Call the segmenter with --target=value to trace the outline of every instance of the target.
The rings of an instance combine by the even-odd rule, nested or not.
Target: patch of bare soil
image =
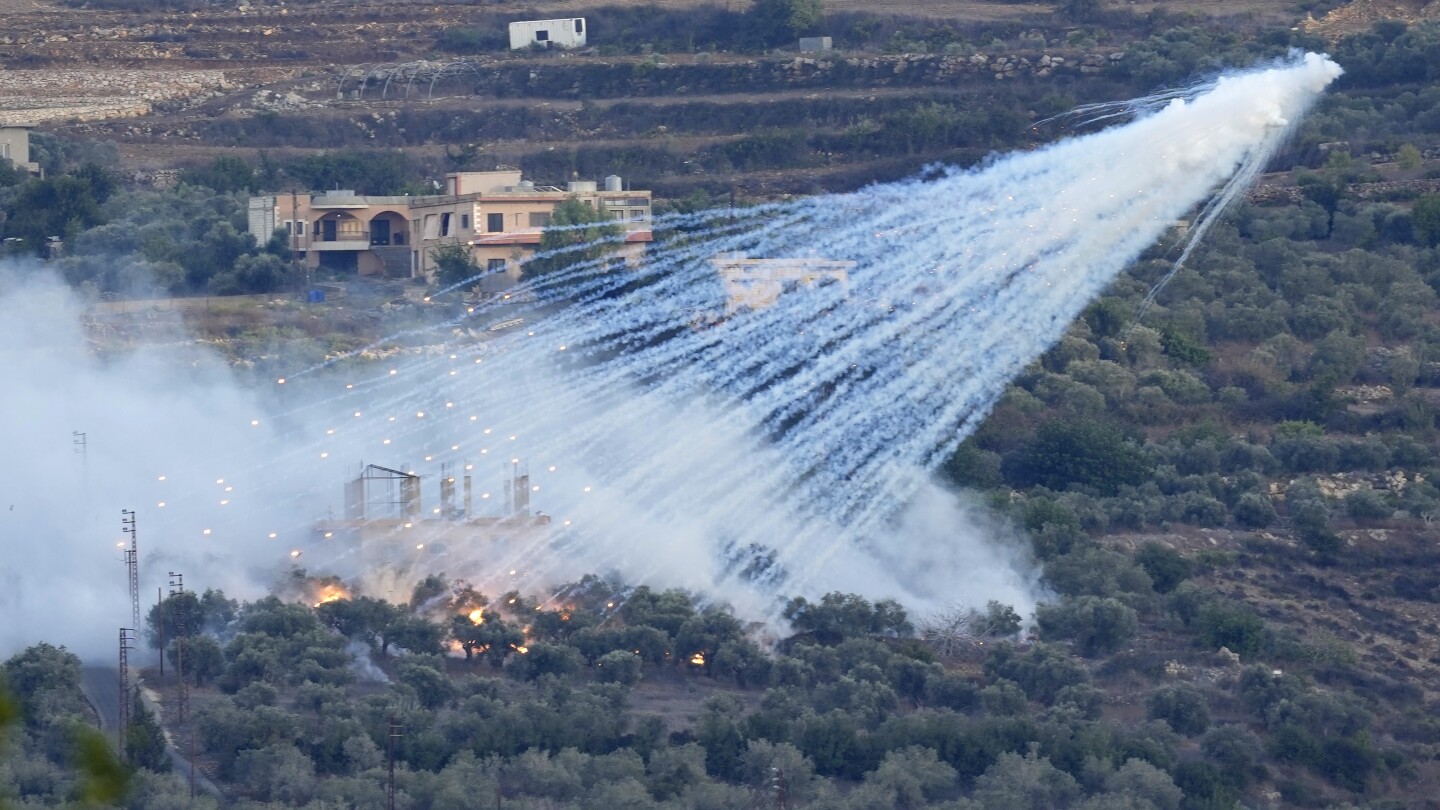
[[[761,695],[758,690],[740,690],[698,675],[669,670],[646,671],[645,676],[633,690],[630,697],[630,709],[637,715],[649,714],[659,716],[665,722],[667,731],[680,731],[695,726],[703,700],[715,694],[727,694],[746,704],[749,710],[757,709]]]
[[[1369,30],[1375,22],[1388,19],[1414,23],[1440,18],[1440,2],[1421,0],[1355,0],[1326,14],[1319,19],[1309,18],[1301,25],[1307,32],[1325,37],[1333,41],[1350,34]]]

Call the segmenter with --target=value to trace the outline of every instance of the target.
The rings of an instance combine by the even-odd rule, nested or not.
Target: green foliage
[[[435,274],[436,282],[444,287],[454,286],[480,274],[480,269],[467,245],[449,244],[431,248],[431,257],[435,264]]]
[[[360,150],[356,149],[309,155],[294,160],[279,167],[283,174],[293,179],[300,188],[317,191],[339,188],[352,190],[361,195],[398,195],[404,193],[413,181],[416,171],[411,159],[401,151],[385,150]]]
[[[1211,720],[1208,702],[1204,694],[1190,686],[1182,684],[1162,687],[1151,693],[1146,702],[1147,716],[1153,720],[1164,720],[1175,731],[1186,736],[1195,736],[1203,733],[1209,728]]]
[[[548,225],[543,232],[537,253],[524,262],[522,272],[527,277],[537,277],[552,273],[556,274],[573,267],[594,263],[614,251],[624,233],[623,228],[607,219],[604,212],[571,196],[555,207]]]
[[[1090,596],[1083,596],[1073,599],[1066,599],[1056,604],[1037,606],[1036,620],[1043,636],[1054,639],[1073,640],[1084,655],[1093,656],[1116,652],[1134,637],[1138,629],[1138,615],[1134,609],[1113,598]]]
[[[82,713],[83,697],[80,692],[81,674],[80,658],[61,647],[41,643],[28,648],[5,662],[0,672],[19,704],[26,726],[33,730],[61,720],[63,716]]]
[[[1070,775],[1054,767],[1048,759],[1030,754],[1023,757],[1013,753],[1001,753],[995,762],[975,783],[975,796],[983,807],[998,810],[1050,810],[1067,806],[1078,798],[1081,792],[1079,785]]]
[[[1252,492],[1243,495],[1239,498],[1233,510],[1234,519],[1243,527],[1255,529],[1262,529],[1271,526],[1279,518],[1270,498],[1262,493]]]
[[[1161,342],[1165,353],[1180,362],[1195,366],[1203,366],[1210,362],[1210,354],[1202,344],[1186,333],[1176,328],[1166,326],[1161,331]]]
[[[789,44],[798,37],[809,33],[820,21],[824,11],[822,0],[754,0],[746,15],[747,20],[757,33],[757,38],[765,45]]]
[[[892,600],[883,600],[873,603],[855,594],[832,592],[824,595],[818,604],[812,603],[802,597],[795,597],[787,603],[783,614],[798,633],[810,634],[820,644],[835,645],[847,639],[873,635],[886,636],[909,635],[913,630],[903,608]]]
[[[966,442],[961,444],[942,467],[943,474],[957,485],[964,487],[983,490],[992,489],[1003,483],[1000,456],[993,452],[981,449],[971,442]]]
[[[614,650],[600,657],[595,663],[596,679],[603,683],[614,683],[628,687],[633,686],[640,681],[642,662],[640,657],[634,653],[626,650]]]
[[[567,676],[578,672],[584,665],[583,657],[570,646],[540,642],[528,646],[528,653],[521,655],[512,656],[506,667],[518,678],[533,681],[547,675],[560,676]]]
[[[136,767],[158,772],[169,770],[170,764],[166,751],[166,739],[159,724],[142,699],[138,688],[132,696],[120,698],[132,700],[130,725],[127,731],[125,742],[125,754],[130,764]]]
[[[1088,684],[1090,679],[1089,673],[1083,665],[1054,645],[1034,644],[1022,653],[1008,644],[998,644],[992,648],[986,659],[984,667],[987,676],[1013,682],[1021,688],[1025,696],[1046,705],[1054,703],[1061,691],[1069,687]]]
[[[254,193],[260,190],[255,170],[245,160],[233,155],[223,155],[215,158],[209,165],[183,170],[179,178],[181,182],[206,187],[218,192],[241,192]]]
[[[436,47],[443,51],[460,54],[469,54],[508,49],[508,39],[498,25],[492,28],[459,26],[442,29],[436,40]]]
[[[62,175],[41,180],[33,178],[21,186],[11,202],[4,208],[3,237],[22,239],[27,249],[38,252],[51,236],[66,239],[103,222],[99,196],[104,191],[91,183],[95,178]]]
[[[1198,643],[1206,649],[1217,650],[1224,647],[1244,658],[1255,656],[1265,648],[1267,632],[1263,621],[1246,606],[1226,600],[1216,599],[1204,605],[1199,611],[1194,620]]]
[[[1033,443],[1016,457],[1006,476],[1021,486],[1044,486],[1053,490],[1063,490],[1073,485],[1095,489],[1104,494],[1114,494],[1121,486],[1140,484],[1150,467],[1142,451],[1129,442],[1119,430],[1108,424],[1086,420],[1064,421],[1057,420],[1042,424],[1037,430]]]
[[[113,752],[107,739],[97,731],[86,728],[76,732],[72,760],[74,766],[80,775],[80,794],[84,802],[91,805],[105,806],[120,802],[125,795],[131,779],[131,775]]]
[[[1413,204],[1411,211],[1411,219],[1415,241],[1428,247],[1434,247],[1440,243],[1440,195],[1424,195]]]
[[[1171,592],[1182,582],[1191,576],[1192,568],[1189,560],[1170,547],[1155,541],[1147,541],[1138,551],[1135,556],[1135,562],[1149,575],[1155,591],[1163,594]]]

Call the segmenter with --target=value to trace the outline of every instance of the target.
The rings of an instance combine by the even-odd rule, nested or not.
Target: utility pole
[[[188,727],[187,754],[187,758],[189,762],[189,787],[190,797],[192,804],[195,797],[196,776],[195,753],[195,734],[194,727]]]
[[[397,718],[392,714],[388,719],[387,742],[387,766],[388,770],[387,789],[387,810],[395,810],[395,751],[396,741],[404,736]]]
[[[177,652],[177,660],[175,664],[175,668],[177,679],[177,722],[183,725],[186,721],[188,714],[188,686],[185,677],[183,656],[187,634],[187,629],[183,624],[187,617],[179,617],[181,621],[175,641]],[[176,572],[169,572],[170,592],[172,596],[184,593],[183,575]]]
[[[159,639],[159,670],[160,684],[163,688],[164,682],[165,638],[165,616],[163,590],[157,586],[158,635]]]
[[[140,607],[138,565],[138,548],[136,532],[136,513],[132,510],[122,510],[122,532],[129,535],[130,547],[125,553],[125,559],[128,569],[128,576],[129,590],[132,606],[132,629],[138,628],[140,624]]]
[[[300,253],[299,244],[302,225],[298,213],[298,195],[293,186],[290,194],[291,210],[291,240],[292,258],[291,262],[293,277],[298,281],[302,280],[299,266],[299,257]],[[308,296],[308,278],[302,292]]]
[[[74,447],[74,452],[82,457],[82,461],[86,456],[87,445],[86,440],[86,432],[72,431],[72,443]]]
[[[118,674],[118,686],[119,692],[117,724],[117,749],[123,758],[125,754],[130,720],[130,690],[128,664],[128,653],[132,648],[134,629],[121,627],[119,631]]]
[[[775,805],[776,810],[788,810],[788,792],[786,783],[784,777],[783,770],[775,766],[772,770],[772,778],[771,783],[775,801]]]

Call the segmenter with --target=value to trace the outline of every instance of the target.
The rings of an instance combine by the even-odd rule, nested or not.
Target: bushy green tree
[[[1079,798],[1082,790],[1074,778],[1054,767],[1048,759],[1031,754],[1026,756],[1003,752],[990,767],[975,782],[974,796],[986,810],[1053,810],[1066,807]]]
[[[461,244],[450,244],[431,248],[431,257],[435,264],[435,281],[443,287],[453,286],[479,275],[481,270],[468,246]]]
[[[1208,702],[1203,693],[1192,687],[1182,684],[1162,687],[1151,693],[1146,702],[1148,718],[1155,720],[1165,720],[1176,732],[1189,736],[1195,736],[1206,731],[1211,723]]]
[[[1149,575],[1155,591],[1162,593],[1169,593],[1192,574],[1189,560],[1170,547],[1154,541],[1148,541],[1136,552],[1135,561]]]
[[[811,32],[823,17],[823,0],[754,0],[746,15],[760,44],[766,46],[789,44],[798,37]]]
[[[603,211],[574,197],[570,197],[556,206],[542,235],[537,253],[522,264],[522,274],[529,279],[560,272],[577,265],[596,261],[616,250],[624,232],[621,226],[608,219]]]
[[[1138,615],[1134,609],[1113,598],[1090,596],[1084,596],[1074,599],[1066,599],[1056,604],[1038,606],[1035,617],[1043,636],[1048,638],[1074,640],[1084,655],[1094,656],[1117,651],[1134,637],[1138,629]]]
[[[884,600],[874,603],[856,594],[833,592],[824,595],[819,603],[812,603],[802,597],[795,597],[788,602],[783,613],[797,632],[811,634],[820,644],[835,645],[847,639],[869,635],[890,636],[903,636],[912,633],[913,629],[903,608],[892,600]]]
[[[166,754],[167,744],[163,731],[141,696],[138,688],[128,699],[132,701],[130,713],[130,723],[125,736],[125,756],[132,765],[152,771],[162,772],[170,769],[170,762]]]
[[[1103,494],[1114,494],[1121,486],[1141,483],[1150,466],[1143,452],[1132,443],[1115,427],[1104,423],[1083,420],[1045,422],[1037,429],[1034,441],[1011,461],[1006,476],[1021,486],[1043,486],[1060,492],[1073,485],[1092,488]]]

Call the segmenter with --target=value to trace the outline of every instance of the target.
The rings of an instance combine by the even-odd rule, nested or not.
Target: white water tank
[[[618,192],[623,191],[623,185],[621,176],[611,174],[604,178],[604,188],[606,192]]]
[[[569,182],[567,190],[572,193],[592,193],[597,190],[595,181],[582,181],[576,180]]]
[[[535,186],[534,182],[529,180],[522,180],[519,184],[519,188],[523,191],[530,191],[534,190]]]

